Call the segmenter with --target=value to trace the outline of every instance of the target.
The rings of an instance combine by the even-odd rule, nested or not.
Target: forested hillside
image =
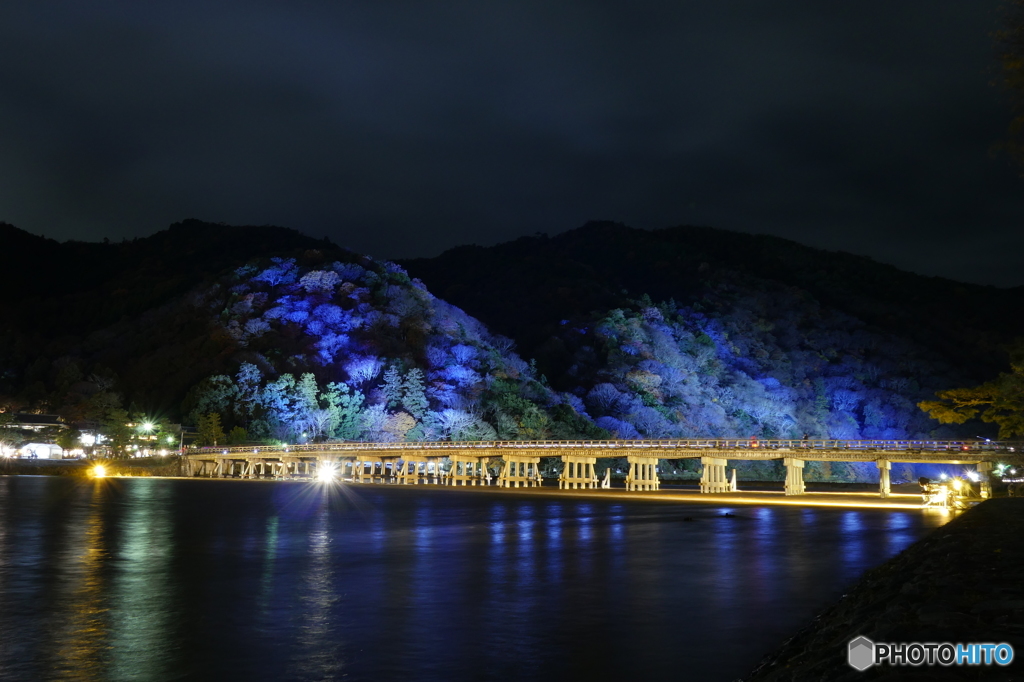
[[[434,258],[406,262],[409,271],[441,295],[517,341],[557,389],[573,393],[599,425],[618,433],[647,437],[713,435],[812,436],[883,438],[947,436],[983,428],[975,423],[953,430],[928,419],[914,404],[941,389],[981,380],[1006,366],[1005,343],[1021,332],[1021,290],[1003,290],[914,275],[855,256],[812,249],[782,239],[691,227],[646,231],[600,222],[553,237],[536,236],[493,247],[459,247]]]
[[[117,244],[59,243],[0,225],[11,283],[0,307],[5,324],[0,339],[0,401],[4,409],[59,412],[68,422],[123,423],[126,413],[198,424],[214,415],[233,440],[361,439],[366,440],[591,438],[742,437],[921,438],[987,434],[979,424],[939,426],[915,406],[938,390],[983,380],[1004,366],[1003,344],[1020,332],[1020,290],[1001,290],[912,275],[864,258],[815,250],[784,240],[699,228],[641,231],[614,224],[594,224],[551,238],[537,236],[490,248],[460,247],[434,258],[396,265],[275,227],[234,227],[186,221],[145,239]]]
[[[91,266],[66,255],[94,248],[111,267],[94,281],[62,290],[51,285],[22,285],[21,296],[8,301],[3,313],[10,322],[3,334],[4,407],[59,412],[70,422],[107,421],[123,412],[195,422],[216,413],[224,429],[243,429],[247,438],[295,441],[305,437],[377,440],[607,437],[607,433],[573,410],[569,401],[537,380],[535,370],[512,350],[512,341],[492,335],[483,324],[435,297],[398,267],[277,228],[235,228],[191,222],[136,242],[120,245],[60,245],[37,238],[22,239],[22,252],[43,251],[81,272]]]

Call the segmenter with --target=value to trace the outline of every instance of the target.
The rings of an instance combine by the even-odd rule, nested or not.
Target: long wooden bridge
[[[658,459],[701,459],[700,491],[704,493],[732,492],[736,483],[727,479],[727,460],[781,460],[786,468],[785,492],[788,496],[805,494],[803,470],[807,461],[875,462],[880,474],[880,496],[890,496],[890,470],[893,462],[974,465],[979,476],[982,497],[990,496],[989,473],[995,460],[1022,452],[1023,444],[986,441],[848,440],[667,439],[655,440],[493,441],[390,442],[386,443],[341,442],[276,446],[210,447],[188,448],[183,457],[186,475],[240,478],[304,478],[327,475],[363,482],[410,484],[536,486],[541,484],[540,460],[545,457],[559,457],[563,464],[558,486],[571,489],[609,487],[609,474],[600,482],[594,469],[598,458],[624,458],[629,464],[625,487],[631,491],[659,490],[658,468]],[[494,465],[500,465],[500,472],[493,476]]]

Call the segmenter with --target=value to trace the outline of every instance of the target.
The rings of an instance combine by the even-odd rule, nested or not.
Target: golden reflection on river
[[[54,663],[54,673],[61,678],[88,681],[104,679],[109,649],[109,623],[106,580],[102,569],[108,557],[107,540],[103,522],[103,504],[110,482],[100,479],[92,481],[92,490],[84,520],[70,526],[66,563],[58,569],[62,577],[57,586],[59,602],[63,602],[64,617],[56,629],[54,639],[58,646]]]

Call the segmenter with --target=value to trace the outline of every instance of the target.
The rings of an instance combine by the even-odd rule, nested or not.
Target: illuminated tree
[[[58,445],[66,452],[74,449],[80,445],[79,440],[81,433],[76,429],[68,428],[70,429],[63,429],[55,440],[56,444]]]
[[[952,423],[961,424],[973,418],[979,418],[985,422],[998,424],[999,428],[999,438],[1005,439],[1024,435],[1024,355],[1018,350],[1010,372],[1000,374],[995,380],[970,388],[959,388],[938,392],[939,401],[925,401],[918,403],[919,407],[941,423]]]
[[[383,383],[380,388],[384,405],[389,409],[395,408],[401,404],[402,394],[402,379],[398,367],[392,364],[385,372],[383,378]]]
[[[234,445],[241,445],[246,443],[249,439],[248,431],[240,426],[234,426],[227,436],[227,443]]]
[[[214,412],[203,415],[198,419],[196,444],[206,446],[216,446],[221,443],[225,443],[226,438],[221,425],[221,419],[220,414]]]
[[[407,435],[416,425],[416,420],[407,412],[401,411],[387,417],[383,430],[389,434],[388,441],[402,441],[406,440]]]
[[[402,407],[417,419],[422,419],[429,406],[424,387],[423,371],[417,368],[408,370],[404,378],[402,388]]]
[[[360,391],[351,389],[344,383],[331,382],[320,395],[321,400],[331,412],[333,419],[330,432],[334,438],[345,440],[357,440],[360,436],[360,415],[364,401],[364,396]]]
[[[130,418],[128,412],[119,408],[108,410],[101,426],[101,430],[107,441],[114,457],[127,457],[127,451],[133,439],[134,433],[132,429],[128,424]]]

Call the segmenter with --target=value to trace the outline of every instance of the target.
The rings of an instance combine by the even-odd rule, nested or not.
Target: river
[[[62,477],[0,476],[0,679],[5,680],[517,680],[734,680],[843,593],[865,570],[884,561],[945,521],[941,516],[905,511],[676,504],[512,495],[422,488],[335,486],[295,482],[188,480],[142,478],[78,481]]]

